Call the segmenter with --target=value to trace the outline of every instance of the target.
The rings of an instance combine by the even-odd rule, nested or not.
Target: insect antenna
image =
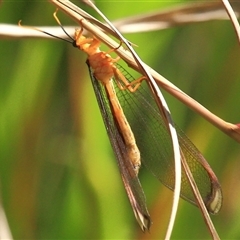
[[[25,28],[32,29],[45,34],[54,38],[65,41],[66,42],[71,43],[74,47],[78,47],[76,45],[76,41],[64,28],[60,21],[56,15],[56,14],[58,10],[57,8],[53,15],[58,24],[62,30],[66,35],[69,39],[59,37],[59,36],[54,35],[50,33],[35,27],[29,26],[25,26],[21,25],[21,20],[19,20],[18,25],[19,26]]]

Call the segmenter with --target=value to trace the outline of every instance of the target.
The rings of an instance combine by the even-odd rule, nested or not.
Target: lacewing
[[[115,153],[123,182],[134,213],[137,220],[143,231],[150,228],[151,224],[150,216],[147,209],[145,197],[141,184],[138,178],[138,173],[141,163],[159,180],[169,189],[174,190],[175,182],[175,167],[172,143],[168,129],[159,110],[159,108],[155,100],[156,98],[148,85],[148,81],[143,81],[139,82],[134,85],[135,79],[113,59],[106,52],[102,52],[99,48],[101,42],[94,38],[87,38],[82,34],[83,28],[76,30],[74,40],[66,33],[56,15],[57,10],[53,15],[62,29],[71,39],[66,41],[71,43],[76,47],[88,54],[87,65],[94,90],[105,125],[112,147]],[[186,160],[207,209],[210,213],[215,214],[220,210],[222,203],[222,195],[221,188],[216,176],[207,162],[199,151],[194,145],[176,125],[181,152]],[[181,188],[181,197],[194,205],[198,205],[197,201],[193,192],[186,174],[182,169]],[[31,28],[57,38],[59,38],[36,28]]]

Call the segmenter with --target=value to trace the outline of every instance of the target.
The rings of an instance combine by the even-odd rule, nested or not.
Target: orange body
[[[137,176],[141,163],[140,156],[140,152],[136,144],[135,138],[130,126],[125,116],[116,94],[113,83],[113,77],[116,81],[120,81],[123,83],[127,83],[127,81],[122,74],[119,73],[119,71],[114,64],[116,62],[119,60],[118,58],[114,59],[108,54],[104,52],[99,49],[100,43],[97,39],[93,38],[87,38],[82,35],[82,30],[76,30],[75,35],[76,46],[80,49],[88,54],[88,60],[91,67],[93,71],[94,77],[104,85],[108,95],[111,106],[113,110],[113,113],[117,122],[126,145],[126,149],[128,154],[129,159],[133,166],[134,170]]]

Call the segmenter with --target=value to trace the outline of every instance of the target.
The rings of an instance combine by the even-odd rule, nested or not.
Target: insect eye
[[[78,47],[76,43],[76,41],[75,39],[72,43],[73,47],[77,48]]]

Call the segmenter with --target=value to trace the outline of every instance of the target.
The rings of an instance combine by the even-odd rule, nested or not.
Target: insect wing
[[[131,92],[127,90],[121,90],[116,86],[116,90],[117,96],[134,134],[136,142],[141,154],[141,159],[143,163],[164,185],[173,190],[175,177],[174,166],[174,160],[172,143],[169,132],[163,119],[150,89],[146,81],[143,81],[135,92]],[[180,129],[176,125],[180,146],[182,151],[191,170],[202,197],[207,209],[212,213],[217,213],[221,207],[222,199],[222,195],[220,185],[214,173],[207,162],[199,151]],[[182,169],[181,197],[197,206],[196,200],[189,183],[186,173]],[[132,82],[135,79],[120,66],[121,65],[116,64],[119,69],[124,75],[128,81]]]
[[[94,90],[101,112],[107,131],[111,144],[113,148],[118,161],[120,172],[124,185],[126,191],[132,207],[136,218],[143,231],[150,228],[151,222],[150,216],[147,209],[145,197],[144,193],[138,178],[130,161],[127,156],[127,152],[125,143],[116,121],[109,102],[105,88],[94,76],[90,66],[87,61]]]
[[[181,129],[177,127],[178,136],[180,141],[180,146],[182,150],[188,165],[191,171],[198,186],[198,188],[202,196],[207,209],[210,213],[214,214],[218,213],[221,208],[222,204],[222,192],[221,187],[215,174],[208,163],[203,156],[195,146],[188,138]],[[193,195],[191,189],[187,185],[184,191],[189,193],[189,196]],[[186,176],[185,171],[183,176],[182,181],[186,180]],[[189,201],[192,201],[193,204],[196,204],[194,199],[190,198]]]

